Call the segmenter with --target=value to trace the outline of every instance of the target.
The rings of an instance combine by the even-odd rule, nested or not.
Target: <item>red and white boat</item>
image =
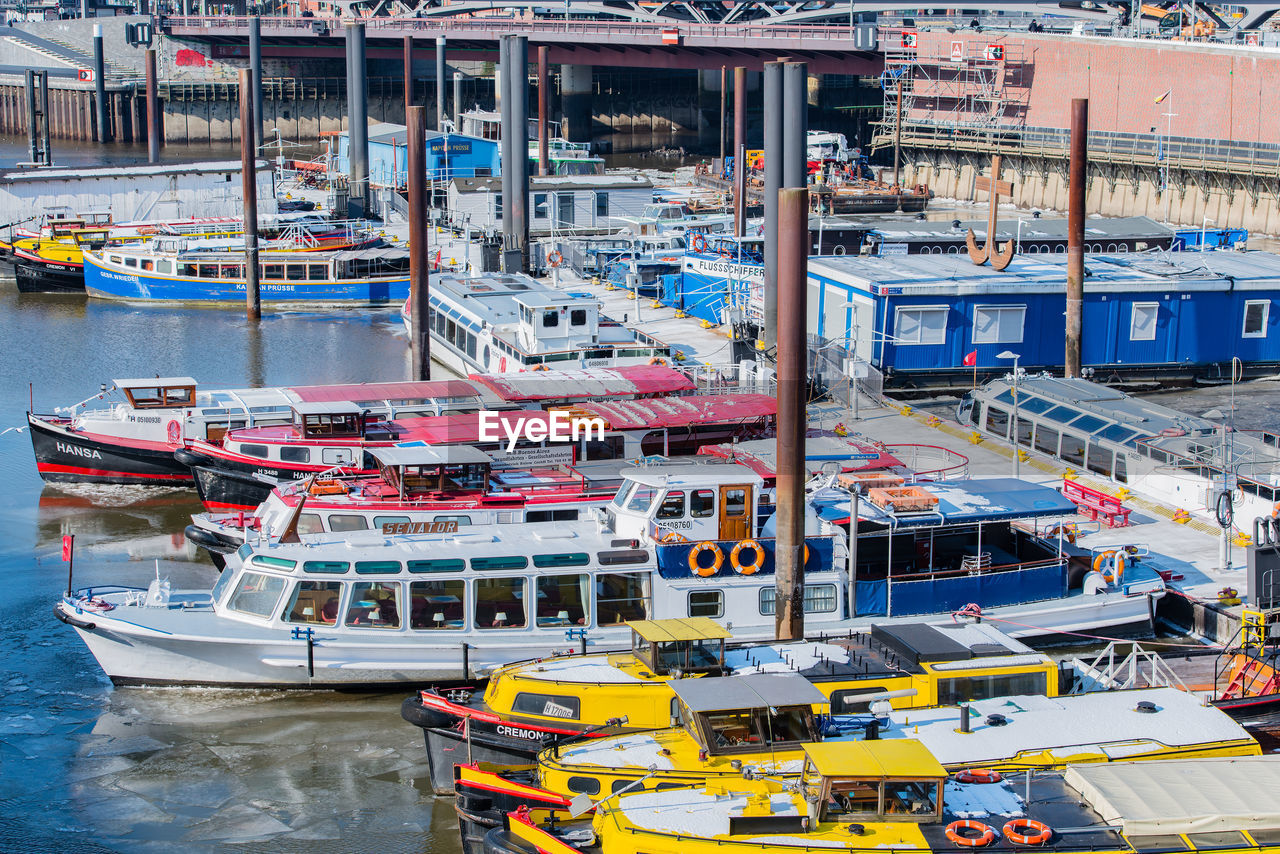
[[[300,536],[370,530],[410,532],[448,524],[463,528],[474,525],[578,520],[583,509],[607,505],[622,482],[622,470],[632,465],[622,460],[597,461],[570,466],[493,470],[490,455],[468,446],[374,448],[368,452],[380,469],[377,477],[347,476],[293,481],[276,487],[254,513],[196,513],[185,533],[188,540],[208,550],[221,569],[224,556],[248,542],[278,541],[291,529]]]
[[[29,412],[27,418],[38,471],[46,481],[191,485],[193,476],[187,463],[175,458],[175,453],[194,441],[217,446],[229,430],[290,423],[295,417],[294,406],[344,404],[369,420],[439,415],[449,412],[530,408],[585,396],[624,397],[681,393],[694,389],[694,382],[677,370],[658,365],[573,372],[542,372],[508,376],[475,375],[467,380],[365,383],[249,389],[201,389],[192,377],[155,377],[115,380],[95,395],[74,405],[43,414]]]
[[[292,424],[230,431],[220,442],[194,441],[176,455],[192,467],[202,501],[210,510],[254,510],[278,483],[340,469],[352,474],[377,475],[376,465],[365,454],[376,448],[422,444],[435,447],[467,445],[480,448],[494,458],[494,468],[524,468],[549,465],[571,465],[580,461],[693,454],[704,445],[774,436],[777,399],[769,395],[739,393],[625,400],[584,400],[562,403],[558,409],[490,412],[469,412],[425,418],[366,419],[358,409],[347,405],[297,405]],[[604,431],[570,444],[518,438],[513,442],[492,437],[548,435],[560,421],[601,420]],[[546,372],[532,376],[563,377],[571,388],[573,372]],[[531,374],[507,376],[509,383]]]

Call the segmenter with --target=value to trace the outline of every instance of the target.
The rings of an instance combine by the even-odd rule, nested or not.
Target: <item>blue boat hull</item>
[[[243,305],[246,298],[246,287],[243,281],[231,279],[206,279],[156,275],[140,271],[136,274],[125,274],[100,267],[86,259],[84,276],[86,292],[92,297],[126,301],[147,301]],[[267,282],[260,284],[260,300],[265,303],[314,306],[328,304],[376,304],[403,303],[409,293],[409,278],[362,280]]]

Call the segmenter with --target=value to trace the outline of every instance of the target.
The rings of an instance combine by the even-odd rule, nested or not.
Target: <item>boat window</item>
[[[944,306],[911,308],[899,307],[896,312],[895,333],[895,344],[899,346],[908,345],[935,345],[944,343],[947,325],[948,307]]]
[[[305,280],[306,276],[306,264],[288,264],[286,267],[286,276],[288,280],[295,281]]]
[[[464,571],[466,562],[462,559],[429,559],[427,560],[412,560],[407,562],[408,571],[412,573],[427,573]]]
[[[292,594],[281,614],[281,620],[292,623],[335,625],[338,614],[342,583],[335,581],[316,581],[304,580],[296,583]]]
[[[352,585],[352,594],[345,621],[346,626],[396,629],[400,627],[400,597],[401,585],[394,582],[358,582]]]
[[[373,520],[373,525],[374,529],[381,530],[384,525],[393,524],[405,524],[411,522],[410,517],[406,516],[375,516]]]
[[[880,787],[878,781],[870,780],[858,780],[832,779],[829,798],[824,811],[824,818],[837,820],[842,817],[877,815],[880,810],[879,791]]]
[[[1024,418],[1019,418],[1015,421],[1014,428],[1014,439],[1016,443],[1025,447],[1031,447],[1031,439],[1034,422]]]
[[[1091,442],[1088,447],[1087,466],[1089,470],[1110,478],[1112,471],[1113,452],[1109,449],[1101,447],[1095,443]]]
[[[1057,455],[1059,441],[1060,435],[1058,431],[1047,427],[1043,425],[1039,425],[1036,430],[1035,435],[1035,449],[1050,455]]]
[[[219,268],[217,264],[203,263],[199,265],[199,278],[215,279],[218,278],[218,272]]]
[[[572,695],[555,695],[521,692],[516,695],[512,703],[512,710],[517,713],[571,720],[580,718],[580,698]]]
[[[506,578],[481,578],[476,581],[475,624],[478,629],[523,628],[526,624],[525,606],[527,581],[522,577],[510,577]]]
[[[235,575],[233,571],[228,570],[221,573],[211,593],[211,600],[216,603],[220,601]],[[252,554],[252,546],[246,543],[237,550],[237,554],[244,560],[248,554]]]
[[[648,511],[659,491],[653,487],[638,484],[636,489],[630,494],[625,506],[625,510],[643,513]]]
[[[1065,431],[1062,435],[1059,456],[1067,463],[1077,466],[1084,466],[1085,440]]]
[[[1249,300],[1245,302],[1242,335],[1246,338],[1265,338],[1267,334],[1270,300]]]
[[[131,268],[136,268],[138,265],[138,259],[135,257],[124,257],[124,266]]]
[[[805,613],[827,613],[836,611],[837,599],[837,593],[835,585],[825,584],[806,585],[803,598],[803,609]],[[761,615],[772,615],[776,613],[776,588],[772,586],[759,588],[759,611]]]
[[[590,556],[586,553],[562,553],[554,554],[534,555],[533,560],[534,566],[540,568],[566,566],[584,566],[590,564]]]
[[[465,581],[461,579],[410,582],[411,611],[411,628],[422,629],[462,630],[465,625]]]
[[[297,529],[297,534],[311,534],[322,533],[324,530],[320,516],[317,514],[304,513],[299,515]]]
[[[262,266],[262,274],[264,279],[279,280],[284,278],[284,268],[283,264],[266,264]]]
[[[613,550],[598,552],[597,557],[600,564],[605,566],[647,563],[649,556],[647,550],[641,549],[629,549],[625,550]]]
[[[554,328],[558,326],[559,320],[559,311],[555,309],[544,310],[542,324],[544,328]]]
[[[488,558],[471,558],[471,569],[479,571],[505,569],[522,569],[528,566],[528,558],[521,555],[513,555]]]
[[[269,618],[275,611],[276,605],[285,587],[285,579],[277,576],[245,571],[239,578],[235,591],[228,604],[229,609],[242,613],[265,618]]]
[[[355,564],[355,569],[358,574],[395,574],[401,571],[401,564],[397,561],[357,561]]]
[[[994,401],[1012,405],[1013,400],[1013,394],[1011,389],[1006,389],[1005,391],[995,397]]]
[[[1101,437],[1118,444],[1123,444],[1137,435],[1137,432],[1118,424],[1112,424],[1100,432]]]
[[[351,463],[353,459],[353,455],[351,449],[341,448],[324,448],[322,451],[322,463],[329,466],[340,465],[347,465]]]
[[[256,444],[245,444],[243,443],[239,445],[239,450],[243,455],[266,459],[268,455],[268,451],[266,445]]]
[[[122,264],[122,258],[119,256],[111,255],[108,260],[112,263],[118,264]]]
[[[1156,339],[1157,325],[1157,319],[1159,311],[1159,304],[1154,302],[1134,302],[1131,307],[1130,341],[1152,341]]]
[[[717,618],[723,616],[724,608],[724,599],[723,592],[719,590],[699,590],[688,593],[688,617],[710,617]]]
[[[1026,306],[1004,306],[980,305],[974,307],[972,344],[990,344],[1021,343],[1023,339],[1023,331]]]
[[[152,259],[143,259],[141,262],[141,269],[145,271],[154,271],[154,263]]]
[[[658,519],[680,519],[685,517],[685,491],[671,490],[666,493],[656,515]]]
[[[320,264],[310,264],[308,267],[308,279],[312,281],[323,281],[328,278],[328,274],[326,265]]]
[[[1146,836],[1127,835],[1126,840],[1136,852],[1165,852],[1190,850],[1190,845],[1179,834],[1155,834]],[[1254,838],[1262,844],[1270,844],[1257,839],[1257,833],[1253,833]]]
[[[1079,411],[1063,406],[1057,406],[1045,413],[1043,417],[1064,424],[1079,416]]]
[[[472,525],[471,517],[467,515],[439,515],[434,517],[433,521],[437,523],[442,523],[453,522],[459,527]]]
[[[298,565],[295,560],[280,558],[263,555],[255,555],[250,562],[255,565],[264,568],[273,568],[289,570],[293,570]]]
[[[715,507],[715,490],[703,489],[693,491],[691,496],[690,509],[690,516],[697,518],[706,518],[714,515]]]
[[[1072,422],[1070,426],[1087,433],[1094,433],[1103,427],[1106,422],[1101,419],[1091,415],[1084,415]]]
[[[236,264],[221,264],[219,267],[219,277],[225,279],[237,279],[243,277],[243,269],[242,265]]]
[[[1127,482],[1127,466],[1125,454],[1117,452],[1115,456],[1115,464],[1112,477],[1121,482]]]
[[[884,791],[883,810],[886,815],[905,815],[920,816],[935,815],[938,810],[938,792],[939,784],[935,781],[885,781],[883,785]]]
[[[1008,438],[1009,422],[1009,413],[1002,409],[990,405],[987,410],[987,424],[986,431],[1002,438]]]
[[[304,561],[303,567],[304,572],[313,573],[332,573],[339,574],[347,572],[349,568],[349,562],[343,561],[332,561],[315,560],[311,561]]]
[[[1043,413],[1053,407],[1052,403],[1042,398],[1031,396],[1021,393],[1019,396],[1019,410],[1025,412],[1032,414],[1038,414]]]
[[[303,446],[282,446],[280,449],[280,459],[285,462],[302,463],[310,463],[310,449]]]
[[[998,697],[1034,695],[1043,695],[1047,689],[1047,676],[1044,671],[1026,673],[978,675],[939,679],[938,685],[938,705],[943,706]]]
[[[333,532],[349,532],[369,529],[368,522],[365,517],[357,514],[330,514],[328,518],[329,530]]]
[[[722,490],[725,498],[723,512],[726,517],[740,517],[746,515],[747,511],[746,502],[747,489],[743,488],[730,488]]]
[[[561,509],[555,510],[526,511],[525,522],[575,521],[579,519],[578,509]],[[583,554],[583,564],[574,563],[569,565],[585,565],[589,560],[589,556]],[[539,558],[535,557],[535,565],[541,565],[536,562]]]
[[[644,619],[648,617],[649,587],[649,573],[605,573],[596,576],[596,597],[597,623],[602,626]]]
[[[572,574],[568,575],[544,576],[536,579],[537,590],[536,603],[536,625],[540,627],[562,627],[586,625],[590,622],[588,608],[590,593],[590,577],[585,574]]]
[[[587,322],[587,312],[583,309],[573,309],[570,313],[570,326],[584,326]]]
[[[595,213],[598,218],[609,217],[609,194],[606,192],[598,191],[594,193],[595,201]]]

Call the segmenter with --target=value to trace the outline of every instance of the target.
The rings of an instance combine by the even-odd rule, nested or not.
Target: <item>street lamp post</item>
[[[1013,447],[1012,475],[1016,478],[1020,476],[1020,451],[1018,445],[1018,386],[1019,376],[1018,363],[1020,355],[1007,350],[996,355],[998,359],[1012,359],[1014,363],[1012,388],[1013,400],[1010,433],[1010,437]]]

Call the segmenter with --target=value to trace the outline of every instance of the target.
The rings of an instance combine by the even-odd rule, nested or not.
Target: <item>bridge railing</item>
[[[442,16],[429,18],[383,17],[360,18],[372,36],[378,31],[389,31],[399,34],[420,31],[433,33],[442,30],[472,32],[481,35],[562,33],[593,37],[612,36],[661,38],[672,31],[678,31],[681,37],[711,38],[822,39],[856,41],[856,30],[843,26],[757,24],[748,22],[727,25],[680,22],[652,23],[622,21],[491,18],[464,18]],[[263,31],[293,30],[299,33],[327,29],[330,33],[339,32],[349,19],[337,18],[264,16],[260,19]],[[248,29],[250,19],[245,16],[169,16],[164,19],[164,25],[171,28],[233,30]]]

